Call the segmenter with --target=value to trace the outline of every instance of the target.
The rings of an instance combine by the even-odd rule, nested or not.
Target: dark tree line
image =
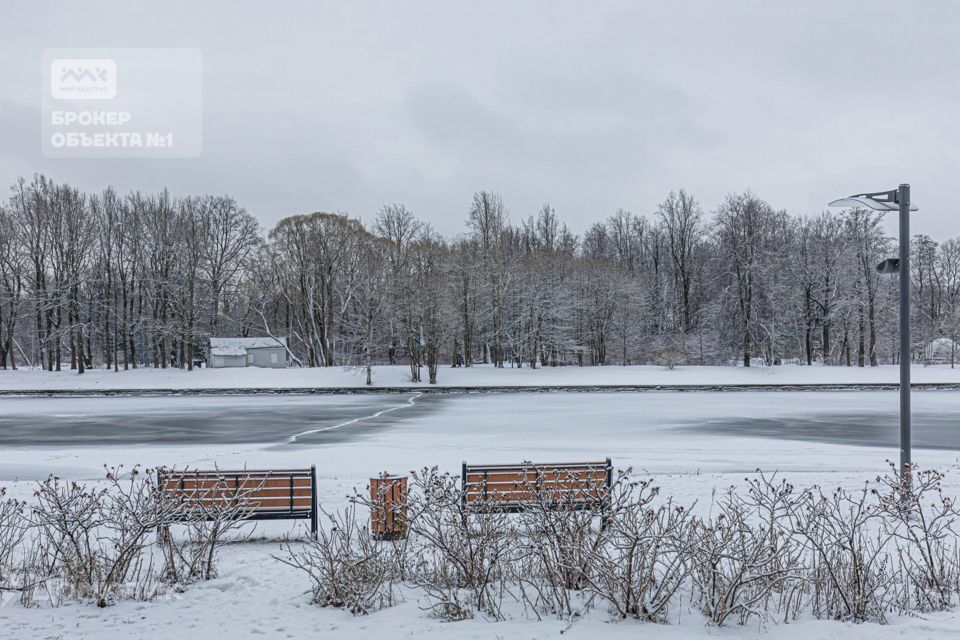
[[[749,192],[730,194],[709,216],[687,191],[672,192],[645,216],[621,210],[576,236],[550,205],[514,222],[499,195],[481,190],[466,207],[464,233],[444,239],[401,204],[384,205],[369,225],[344,214],[316,213],[287,217],[265,235],[254,218],[230,197],[104,192],[89,194],[38,176],[16,182],[0,212],[0,365],[75,369],[192,366],[203,358],[210,335],[268,335],[287,338],[292,362],[302,366],[363,366],[385,363],[409,365],[412,379],[436,381],[440,364],[533,367],[560,365],[786,363],[873,366],[896,359],[896,278],[878,276],[873,265],[897,250],[875,212],[856,210],[805,217],[790,216]],[[913,264],[915,358],[928,359],[930,342],[950,343],[959,336],[960,241],[916,237]]]

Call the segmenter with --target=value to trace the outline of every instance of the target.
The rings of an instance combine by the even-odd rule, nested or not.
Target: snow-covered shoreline
[[[437,385],[410,382],[409,367],[404,365],[374,367],[372,386],[367,387],[363,369],[342,367],[321,368],[261,369],[256,368],[183,370],[143,368],[120,371],[93,369],[81,375],[71,371],[49,372],[37,369],[0,370],[0,393],[33,392],[174,392],[181,391],[256,392],[294,392],[299,391],[352,393],[367,390],[383,391],[416,389],[429,390],[487,389],[494,390],[525,389],[599,389],[624,388],[634,390],[661,389],[719,390],[723,388],[803,387],[820,388],[891,388],[899,382],[899,368],[895,366],[864,367],[821,366],[729,367],[687,366],[670,369],[659,366],[631,366],[528,368],[496,369],[488,365],[465,368],[441,367]],[[944,365],[913,365],[911,382],[918,386],[960,386],[960,370]]]
[[[103,478],[103,464],[157,466],[280,468],[317,465],[319,502],[328,510],[343,507],[354,490],[363,491],[367,480],[383,469],[399,473],[429,465],[457,474],[461,461],[486,462],[521,460],[557,461],[611,456],[617,469],[632,467],[639,477],[650,477],[679,503],[708,511],[717,494],[754,476],[758,466],[800,487],[816,485],[856,489],[886,470],[885,460],[897,454],[891,446],[858,446],[713,432],[693,428],[719,419],[743,417],[842,416],[869,410],[895,420],[898,398],[895,392],[823,394],[642,394],[468,395],[437,399],[429,411],[399,396],[383,401],[397,410],[375,419],[384,406],[370,406],[367,428],[355,437],[313,442],[307,437],[293,444],[280,432],[272,442],[212,442],[152,445],[102,444],[7,447],[0,451],[0,476],[9,496],[29,501],[39,479],[52,472],[67,481],[90,482]],[[442,638],[460,640],[471,638],[668,638],[804,640],[832,637],[859,640],[906,637],[945,639],[956,633],[958,611],[937,612],[919,617],[891,616],[889,625],[818,621],[808,616],[788,624],[712,627],[694,605],[683,602],[667,625],[613,620],[602,607],[571,623],[550,618],[539,621],[515,612],[499,623],[476,619],[448,624],[430,617],[414,595],[398,605],[363,617],[309,604],[307,579],[275,559],[283,535],[302,535],[303,525],[282,521],[257,524],[255,541],[229,546],[223,551],[219,578],[146,602],[124,601],[103,610],[87,603],[25,609],[11,599],[0,607],[0,637],[121,639],[169,636],[188,638],[320,637],[346,640],[363,637]],[[182,417],[190,406],[219,402],[214,399],[30,399],[9,400],[11,415],[38,415],[70,422],[81,429],[96,407],[140,417],[162,413]],[[956,450],[918,449],[914,454],[921,466],[946,470],[945,494],[960,495]],[[318,414],[339,415],[338,405],[370,403],[369,397],[247,398],[242,404],[293,402],[316,405]],[[957,405],[960,393],[927,393],[916,399],[915,412],[942,413]],[[332,419],[335,429],[352,429],[346,416]],[[497,380],[499,371],[485,372]]]

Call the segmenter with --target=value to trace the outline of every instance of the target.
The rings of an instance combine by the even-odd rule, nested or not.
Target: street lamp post
[[[909,217],[910,211],[916,211],[917,207],[910,203],[910,184],[900,184],[898,189],[882,192],[864,193],[833,201],[828,206],[835,207],[859,207],[882,211],[899,211],[899,258],[890,258],[876,266],[880,273],[899,273],[900,394],[900,471],[902,480],[909,486],[912,449],[911,448],[911,410],[910,393],[911,377],[910,366],[911,362],[910,345],[910,271],[909,264],[910,222]]]

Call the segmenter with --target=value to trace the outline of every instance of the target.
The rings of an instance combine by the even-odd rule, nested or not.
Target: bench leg
[[[315,541],[318,537],[318,503],[317,492],[316,469],[314,465],[311,465],[311,496],[312,500],[311,509],[311,536]]]

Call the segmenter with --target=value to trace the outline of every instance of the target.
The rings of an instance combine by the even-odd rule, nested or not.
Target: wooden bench
[[[463,461],[462,468],[462,499],[464,506],[483,511],[519,512],[533,507],[560,510],[604,509],[609,503],[613,476],[611,461],[609,457],[605,461],[593,462],[537,464],[531,463],[483,465],[470,465]]]
[[[317,536],[318,516],[317,489],[315,465],[308,469],[274,470],[205,471],[193,470],[180,471],[163,469],[157,471],[158,485],[167,496],[182,501],[185,508],[177,514],[180,522],[199,517],[209,520],[218,509],[232,510],[235,518],[247,520],[270,520],[309,519],[313,538]]]

